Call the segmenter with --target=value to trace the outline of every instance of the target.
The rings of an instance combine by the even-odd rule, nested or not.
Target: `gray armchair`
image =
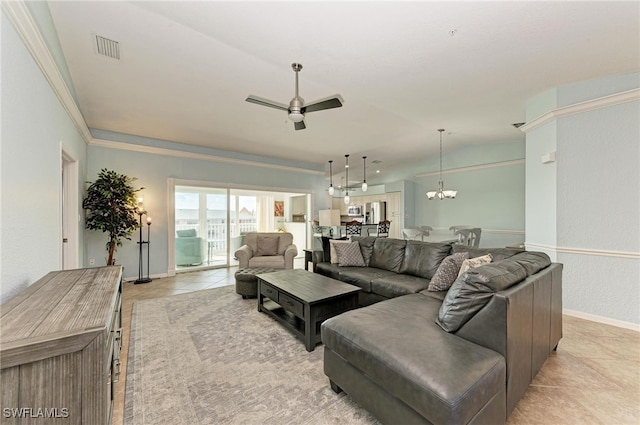
[[[235,252],[235,257],[238,259],[240,268],[252,268],[263,267],[275,269],[293,269],[293,261],[298,252],[295,244],[293,244],[293,235],[290,233],[268,232],[251,232],[246,234],[245,239],[245,244]]]

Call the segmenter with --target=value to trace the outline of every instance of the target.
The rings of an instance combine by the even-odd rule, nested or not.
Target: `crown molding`
[[[451,174],[456,173],[473,171],[485,169],[495,168],[499,167],[516,165],[525,164],[525,159],[518,159],[516,160],[504,161],[492,163],[457,168],[445,170],[442,170],[442,174]],[[440,174],[438,170],[433,172],[423,173],[414,175],[417,178],[421,177],[436,176]]]
[[[638,88],[582,102],[552,110],[518,128],[523,132],[526,133],[551,121],[567,116],[586,112],[602,108],[609,107],[628,102],[640,100],[640,88]]]
[[[214,162],[245,166],[267,168],[282,171],[286,171],[316,175],[324,175],[324,171],[320,170],[313,170],[305,168],[268,163],[257,161],[253,161],[192,152],[163,148],[147,146],[101,139],[93,139],[89,142],[89,146],[92,146],[129,151],[191,159],[202,160]]]
[[[26,46],[29,51],[72,121],[86,143],[88,143],[92,140],[92,136],[80,111],[45,42],[37,26],[24,2],[21,0],[17,1],[2,1],[2,8]]]

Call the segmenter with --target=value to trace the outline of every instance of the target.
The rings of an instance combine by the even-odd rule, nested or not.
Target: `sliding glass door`
[[[228,189],[187,186],[175,186],[175,262],[177,269],[186,269],[198,267],[228,266],[227,250],[228,238]]]
[[[306,244],[306,236],[305,225],[306,207],[301,212],[297,206],[295,213],[291,207],[292,199],[309,196],[298,194],[273,192],[245,189],[239,189],[175,184],[174,189],[175,241],[175,270],[180,271],[237,265],[237,261],[233,258],[235,251],[243,245],[245,233],[258,231],[263,232],[285,231],[294,233],[294,239],[301,253]]]

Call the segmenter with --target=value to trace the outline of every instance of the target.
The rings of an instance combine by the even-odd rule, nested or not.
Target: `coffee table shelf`
[[[307,351],[313,351],[317,343],[321,342],[320,326],[323,321],[346,311],[357,308],[358,304],[357,300],[360,288],[320,275],[303,270],[294,269],[258,275],[258,311],[264,312],[278,321],[286,328],[305,343]]]

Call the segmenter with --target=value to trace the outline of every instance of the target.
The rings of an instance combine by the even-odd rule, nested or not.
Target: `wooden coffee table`
[[[258,311],[266,313],[277,320],[304,342],[307,351],[313,351],[317,343],[321,342],[320,325],[323,321],[344,312],[358,307],[358,294],[360,288],[328,277],[300,269],[293,269],[257,275],[258,288]]]

